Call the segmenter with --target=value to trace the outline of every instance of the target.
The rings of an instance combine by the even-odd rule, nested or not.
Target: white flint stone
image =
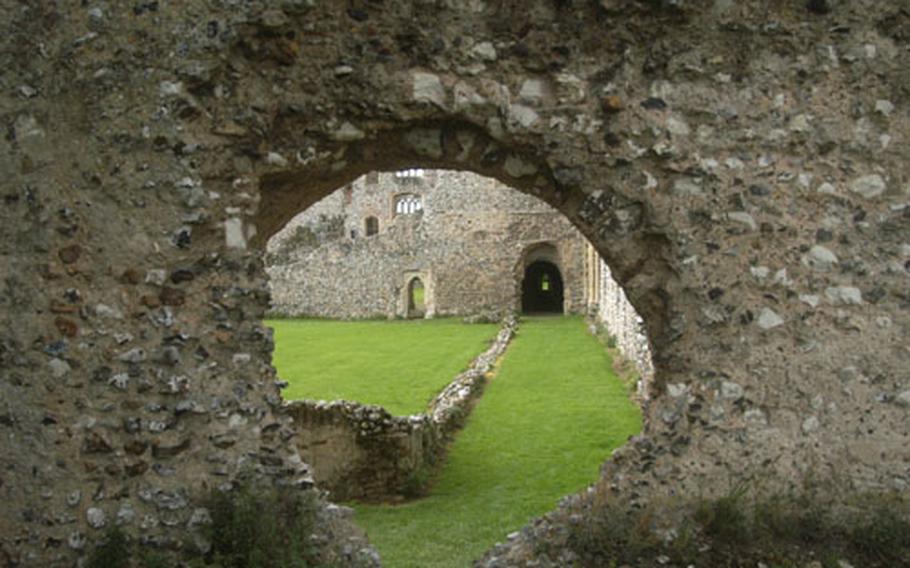
[[[88,523],[92,528],[99,529],[104,528],[107,523],[106,515],[102,509],[93,506],[86,511],[86,518]]]
[[[910,390],[905,390],[896,396],[895,401],[898,405],[906,408],[910,408]]]
[[[162,81],[159,85],[159,94],[162,96],[174,96],[178,95],[182,92],[183,88],[183,84],[180,82]]]
[[[838,263],[838,258],[834,253],[825,247],[820,245],[814,245],[802,259],[803,264],[809,267],[820,270],[827,270]]]
[[[782,268],[776,272],[773,278],[774,283],[782,286],[789,287],[792,283],[787,274],[787,268]]]
[[[279,153],[275,152],[268,152],[266,159],[266,163],[270,165],[276,165],[274,166],[284,167],[288,165],[288,160],[283,156]]]
[[[819,295],[804,294],[799,295],[799,300],[813,308],[815,308],[819,305],[820,299]]]
[[[67,374],[71,369],[70,365],[65,361],[61,359],[57,358],[53,358],[48,362],[51,372],[52,376],[56,378],[60,378]]]
[[[111,377],[109,384],[114,387],[120,390],[127,390],[128,388],[130,378],[127,373],[118,373]]]
[[[533,164],[524,160],[517,155],[511,154],[505,160],[503,167],[507,174],[515,178],[519,178],[535,174],[537,171],[537,167]]]
[[[806,132],[811,128],[809,118],[806,114],[799,114],[792,118],[789,125],[789,129],[794,132]]]
[[[245,249],[247,245],[243,229],[243,221],[239,218],[233,217],[226,219],[224,222],[225,236],[225,243],[227,248],[240,249]]]
[[[689,195],[694,196],[698,196],[703,195],[702,188],[693,181],[686,178],[682,178],[674,181],[672,191],[673,194],[679,196],[685,196]]]
[[[690,133],[690,128],[683,120],[673,117],[669,117],[666,122],[666,129],[672,134],[678,136],[688,136]]]
[[[890,116],[895,108],[894,104],[891,101],[880,99],[875,102],[875,111],[885,116]]]
[[[412,97],[415,101],[431,103],[441,107],[445,107],[446,95],[445,89],[439,77],[434,74],[425,72],[415,71],[412,75],[413,86]]]
[[[743,419],[744,417],[745,422],[751,426],[766,426],[768,422],[767,417],[763,411],[755,407],[744,412]]]
[[[123,319],[123,313],[119,309],[103,304],[97,304],[94,311],[96,316],[104,318],[113,319]]]
[[[852,182],[849,188],[852,192],[866,198],[872,198],[884,193],[887,187],[883,177],[877,174],[874,174],[858,178]]]
[[[830,287],[826,289],[825,294],[828,299],[831,303],[836,305],[840,304],[845,305],[859,305],[863,303],[861,291],[857,287],[841,286],[836,287]]]
[[[816,191],[821,194],[832,195],[836,193],[836,189],[834,185],[828,182],[824,182],[818,187]]]
[[[744,212],[729,212],[727,215],[728,220],[746,226],[751,231],[755,231],[759,228],[751,214]]]
[[[124,503],[120,508],[117,513],[117,524],[120,525],[131,524],[135,519],[136,515],[132,505],[128,503]]]
[[[145,283],[160,286],[164,284],[166,280],[166,269],[149,269],[146,274]]]
[[[808,434],[816,431],[820,428],[820,423],[817,417],[813,416],[810,416],[803,421],[801,428],[804,434]]]
[[[770,273],[770,269],[765,266],[750,266],[750,272],[755,278],[759,279],[763,279],[767,277]]]
[[[736,383],[728,381],[724,381],[721,385],[721,394],[722,398],[735,401],[741,399],[744,395],[744,390],[742,386]]]
[[[687,385],[683,383],[672,383],[667,385],[667,391],[668,395],[672,398],[678,398],[683,396],[687,393],[688,389]]]
[[[141,348],[136,347],[120,354],[117,359],[124,362],[138,363],[146,360],[146,352]]]
[[[516,104],[509,107],[508,112],[509,124],[513,126],[520,126],[523,128],[529,128],[539,121],[539,115],[531,108],[524,105]]]
[[[491,42],[486,41],[476,44],[471,50],[471,54],[476,57],[484,61],[491,62],[497,60],[497,51]]]
[[[487,104],[487,100],[482,96],[470,85],[463,81],[459,81],[453,88],[454,105],[456,110],[460,110],[471,106]]]
[[[521,100],[530,104],[539,105],[548,97],[548,84],[544,79],[533,78],[525,80],[522,84],[518,95]]]
[[[365,137],[365,133],[349,122],[345,121],[332,135],[334,140],[342,142],[351,142],[364,139]]]
[[[768,307],[762,309],[757,320],[758,326],[764,330],[770,330],[783,324],[784,320],[775,312]]]

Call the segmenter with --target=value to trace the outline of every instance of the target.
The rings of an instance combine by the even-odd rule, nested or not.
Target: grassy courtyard
[[[389,568],[450,568],[470,566],[471,560],[537,515],[553,508],[560,497],[578,490],[596,479],[599,465],[615,447],[640,430],[640,413],[617,378],[612,374],[610,358],[577,317],[525,318],[497,373],[451,448],[448,460],[425,499],[398,506],[356,505],[356,522],[366,530]],[[373,322],[271,321],[276,330],[276,365],[282,378],[291,381],[290,397],[331,398],[340,397],[384,404],[398,413],[420,411],[427,400],[477,354],[495,332],[495,326],[468,326],[453,321]]]
[[[480,324],[466,325],[455,319],[381,321],[277,320],[270,320],[265,323],[274,329],[276,346],[273,361],[282,379],[291,384],[282,394],[287,399],[344,399],[381,405],[395,415],[406,415],[424,411],[428,402],[457,374],[466,368],[472,359],[486,348],[499,329],[496,324]]]
[[[517,530],[530,519],[553,508],[560,497],[583,488],[596,479],[599,466],[611,451],[640,429],[640,411],[629,399],[626,389],[611,371],[611,361],[597,341],[587,333],[580,317],[525,319],[498,372],[454,443],[446,465],[425,499],[399,506],[356,505],[356,522],[365,529],[389,568],[463,568],[511,531]]]

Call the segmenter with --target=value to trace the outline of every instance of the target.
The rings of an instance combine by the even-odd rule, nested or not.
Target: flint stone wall
[[[306,207],[370,171],[420,167],[471,170],[541,198],[568,217],[601,253],[644,321],[654,352],[655,375],[641,439],[618,450],[604,466],[599,487],[624,506],[639,507],[662,497],[703,499],[749,482],[761,492],[797,491],[808,481],[828,484],[827,498],[847,500],[869,490],[906,492],[910,486],[910,347],[910,163],[908,159],[910,18],[904,2],[869,0],[811,2],[688,0],[339,2],[110,2],[1,2],[0,191],[0,561],[16,566],[71,567],[113,523],[164,551],[194,546],[194,510],[211,487],[227,486],[245,470],[282,483],[306,483],[307,475],[271,369],[272,337],[260,323],[270,304],[261,244]],[[523,565],[545,535],[521,537],[499,556],[499,565]],[[360,550],[335,539],[338,550]]]
[[[301,456],[312,468],[317,485],[329,491],[333,499],[375,501],[414,496],[421,491],[429,476],[444,459],[447,444],[455,430],[462,425],[494,364],[503,354],[517,330],[517,321],[513,318],[507,318],[489,347],[474,359],[467,369],[454,378],[433,400],[425,413],[401,417],[391,415],[382,407],[347,401],[292,401],[285,405],[299,432],[296,443]]]
[[[466,172],[429,170],[421,177],[398,177],[392,173],[376,173],[359,178],[350,186],[333,193],[297,217],[269,241],[270,261],[268,268],[274,312],[285,315],[301,315],[336,318],[401,317],[407,315],[407,283],[414,277],[420,277],[426,289],[427,315],[482,315],[496,319],[520,309],[525,252],[542,242],[552,244],[557,252],[555,260],[564,281],[564,308],[567,313],[584,313],[586,305],[583,282],[585,239],[565,216],[540,200],[507,187],[498,181]],[[423,212],[413,215],[394,214],[395,196],[412,193],[422,198]],[[344,218],[345,231],[340,238],[327,237],[319,228],[325,218]],[[314,232],[318,246],[287,246],[302,227]],[[379,234],[366,238],[363,222],[371,215],[379,220]]]

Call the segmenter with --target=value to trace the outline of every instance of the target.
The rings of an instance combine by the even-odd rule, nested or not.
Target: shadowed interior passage
[[[522,312],[527,313],[563,313],[564,301],[563,284],[559,269],[553,263],[546,261],[536,261],[527,266],[522,284]]]

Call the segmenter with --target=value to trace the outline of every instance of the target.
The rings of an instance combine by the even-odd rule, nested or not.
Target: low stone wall
[[[634,309],[621,286],[615,281],[607,264],[598,257],[597,261],[599,273],[597,291],[593,308],[593,315],[597,323],[606,327],[608,331],[616,340],[616,346],[626,359],[634,364],[640,376],[638,391],[643,398],[648,398],[648,387],[654,375],[654,368],[650,345],[641,316]]]
[[[469,368],[454,378],[430,404],[426,413],[402,417],[391,416],[383,407],[347,401],[293,401],[285,404],[285,410],[292,419],[297,431],[296,445],[301,456],[311,467],[318,486],[329,491],[334,500],[350,500],[375,501],[411,497],[420,493],[430,474],[444,457],[447,441],[452,433],[460,427],[482,389],[487,375],[504,352],[517,330],[517,319],[508,317],[490,347],[473,360]]]

